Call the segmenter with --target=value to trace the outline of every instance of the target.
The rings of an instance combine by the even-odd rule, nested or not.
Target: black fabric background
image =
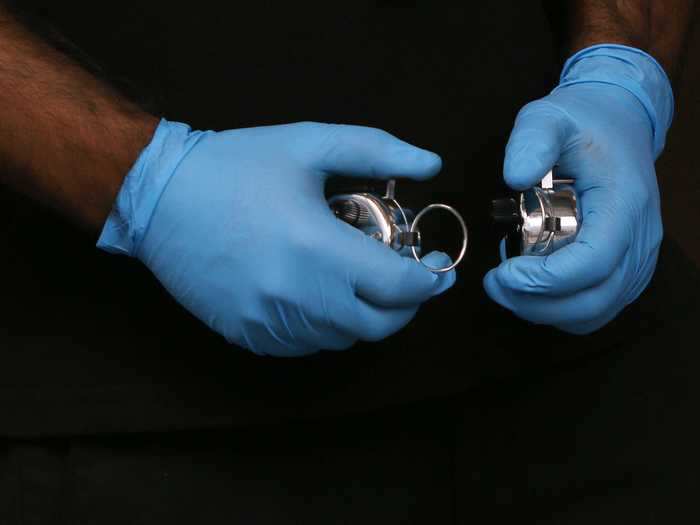
[[[559,366],[469,390],[463,394],[353,415],[334,416],[293,423],[216,429],[108,435],[0,442],[0,521],[7,524],[42,523],[126,524],[214,522],[295,524],[304,523],[498,524],[503,523],[545,524],[694,523],[700,516],[694,497],[700,484],[697,445],[700,434],[694,417],[700,398],[697,377],[700,361],[696,348],[698,280],[687,282],[685,295],[676,283],[693,275],[673,249],[666,250],[654,286],[641,302],[641,317],[650,329],[637,338],[630,329],[630,343]],[[671,287],[680,297],[673,304],[673,316],[661,324],[655,319],[657,291]]]

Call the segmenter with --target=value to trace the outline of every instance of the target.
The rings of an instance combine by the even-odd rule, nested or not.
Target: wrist
[[[165,188],[169,182],[178,164],[200,137],[203,132],[192,132],[186,124],[160,119],[148,144],[143,149],[123,180],[114,200],[111,211],[105,222],[96,246],[108,252],[134,256],[150,222],[151,217]]]
[[[649,118],[653,136],[653,149],[655,158],[663,151],[666,135],[673,117],[674,101],[670,82],[663,68],[652,56],[637,48],[616,44],[599,44],[580,50],[569,58],[564,65],[560,78],[560,83],[555,90],[582,83],[601,83],[619,86],[633,95],[637,100]]]
[[[90,170],[98,171],[104,174],[99,178],[102,182],[99,188],[95,188],[91,193],[92,197],[91,202],[84,201],[85,208],[81,211],[86,221],[93,229],[99,229],[104,223],[111,209],[125,176],[129,171],[141,152],[150,142],[160,119],[152,115],[140,112],[133,112],[109,119],[110,125],[103,130],[104,136],[93,133],[89,140],[93,144],[85,149],[91,152],[92,162],[89,166]]]

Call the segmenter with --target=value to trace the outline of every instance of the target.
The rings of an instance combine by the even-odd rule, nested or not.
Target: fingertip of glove
[[[442,160],[440,156],[433,152],[407,144],[399,149],[396,153],[399,162],[403,169],[399,175],[419,180],[429,179],[438,174],[442,167]]]
[[[497,271],[494,269],[488,271],[484,277],[483,276],[482,282],[484,289],[489,296],[493,298],[492,296],[492,292],[497,285],[495,272]]]
[[[498,277],[498,269],[492,269],[483,277],[483,287],[487,294],[492,300],[505,308],[513,310],[510,306],[510,302],[508,299],[504,289]]]
[[[435,267],[442,267],[450,265],[452,262],[450,256],[443,252],[439,251],[432,251],[421,258],[422,261],[427,265]]]
[[[522,156],[526,147],[523,143],[515,144],[512,142],[516,139],[511,138],[511,143],[508,144],[504,160],[503,171],[503,178],[506,184],[513,189],[518,190],[522,190],[526,189],[522,182],[521,166],[523,165]]]
[[[499,255],[502,263],[509,259],[508,258],[507,251],[507,241],[505,237],[500,241],[499,248]]]
[[[437,285],[433,294],[433,296],[439,295],[445,292],[451,288],[455,284],[456,280],[456,272],[454,269],[449,271],[438,274],[437,281]]]
[[[432,177],[438,174],[442,168],[442,158],[437,154],[428,150],[420,149],[422,160],[423,167],[422,169],[426,177]]]
[[[532,187],[538,184],[557,161],[558,154],[547,146],[536,145],[526,147],[522,147],[516,152],[512,154],[508,154],[504,162],[504,168],[503,172],[504,180],[509,187],[517,191],[523,191]]]
[[[432,295],[435,296],[443,293],[453,286],[456,281],[456,269],[445,272],[429,272],[433,280],[433,291]],[[451,257],[443,252],[435,251],[430,253],[422,258],[423,263],[434,268],[444,268],[449,266],[453,263]]]

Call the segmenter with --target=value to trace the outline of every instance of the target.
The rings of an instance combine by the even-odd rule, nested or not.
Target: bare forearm
[[[70,216],[80,224],[92,230],[99,228],[109,211],[124,176],[152,135],[158,119],[142,111],[82,69],[75,63],[26,30],[0,5],[0,159],[0,182],[44,202]]]
[[[619,43],[643,49],[657,59],[672,77],[676,72],[693,10],[693,0],[573,0],[569,10],[570,44],[571,52],[599,43]]]

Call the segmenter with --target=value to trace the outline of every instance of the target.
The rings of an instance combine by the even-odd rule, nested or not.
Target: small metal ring
[[[408,227],[409,225],[408,220],[403,208],[401,206],[396,199],[386,199],[388,200],[396,206],[400,213],[404,221],[405,226]]]
[[[537,187],[533,187],[533,191],[538,201],[541,212],[541,227],[537,239],[534,244],[536,246],[540,244],[542,240],[544,233],[545,222],[546,214],[544,201],[544,197],[542,196],[543,190]],[[542,253],[548,248],[549,241],[545,247],[540,249],[533,252],[537,254]]]
[[[466,253],[468,242],[468,230],[464,220],[457,210],[450,206],[445,204],[431,204],[419,212],[414,219],[409,232],[417,232],[418,224],[421,218],[431,210],[436,209],[443,209],[449,212],[456,217],[461,227],[463,234],[463,240],[460,252],[456,260],[449,266],[441,268],[434,268],[424,263],[418,255],[415,246],[411,246],[411,250],[415,260],[434,273],[440,273],[447,272],[455,268],[462,260]]]
[[[545,218],[553,216],[551,205],[548,199],[545,198],[545,190],[534,186],[535,193],[539,202],[542,216],[542,225],[535,245],[539,245],[542,240],[545,230]],[[546,253],[550,247],[554,239],[555,235],[555,231],[550,231],[545,244],[539,250],[533,251],[533,254],[538,255]]]

